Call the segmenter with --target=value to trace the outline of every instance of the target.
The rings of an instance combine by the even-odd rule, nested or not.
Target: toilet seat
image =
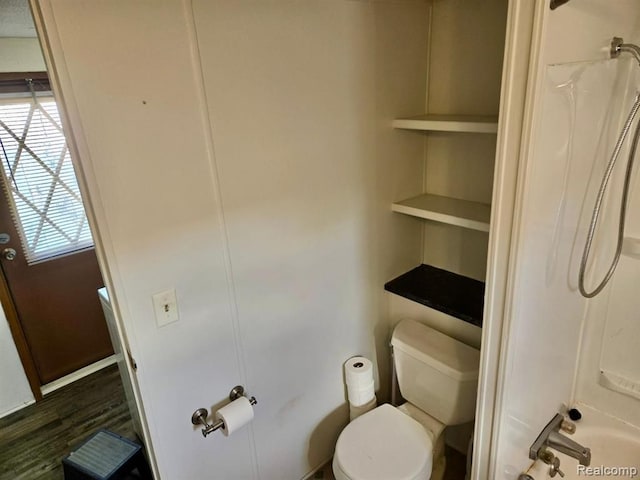
[[[353,420],[343,431],[337,441],[333,464],[334,474],[337,480],[428,480],[432,470],[432,456],[433,444],[431,438],[421,424],[389,404],[385,404]]]

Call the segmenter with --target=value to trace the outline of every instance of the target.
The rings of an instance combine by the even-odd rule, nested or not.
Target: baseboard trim
[[[24,408],[35,403],[35,399],[31,399],[33,400],[26,401],[17,406],[12,408],[7,411],[0,413],[0,418],[3,418]]]
[[[110,356],[105,358],[60,378],[42,386],[41,389],[43,396],[83,378],[111,365],[115,364],[117,360],[115,355]]]
[[[311,480],[313,476],[314,477],[316,473],[322,469],[328,464],[332,462],[333,456],[333,455],[323,462],[317,467],[312,470],[303,477],[302,480]]]

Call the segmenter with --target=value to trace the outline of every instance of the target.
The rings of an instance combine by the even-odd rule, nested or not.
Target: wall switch
[[[159,327],[175,322],[179,320],[177,305],[177,301],[175,289],[165,291],[152,295],[156,319],[156,322]]]

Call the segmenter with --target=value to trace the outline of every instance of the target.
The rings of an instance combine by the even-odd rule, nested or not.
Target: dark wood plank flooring
[[[117,367],[113,365],[62,388],[46,396],[43,401],[27,407],[6,417],[0,419],[0,480],[63,480],[61,459],[91,434],[101,428],[105,428],[133,440],[136,440]]]
[[[445,451],[446,459],[446,468],[443,480],[464,480],[466,475],[466,465],[467,457],[454,449],[447,446]]]
[[[63,480],[61,459],[98,429],[105,428],[133,440],[137,440],[132,425],[117,367],[113,365],[47,395],[42,402],[27,407],[0,420],[0,480]],[[447,447],[447,469],[444,480],[463,480],[465,475],[465,456]],[[314,479],[333,479],[330,461],[325,467],[315,474]],[[131,475],[128,480],[138,479],[137,475]]]

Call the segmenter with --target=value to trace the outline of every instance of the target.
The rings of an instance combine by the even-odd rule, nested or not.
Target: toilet
[[[474,419],[479,365],[479,351],[423,324],[412,320],[403,320],[395,328],[392,338],[395,368],[401,393],[407,402],[397,407],[384,404],[362,415],[347,425],[338,438],[332,466],[336,480],[442,480],[445,471],[444,440],[444,427],[470,422]]]

